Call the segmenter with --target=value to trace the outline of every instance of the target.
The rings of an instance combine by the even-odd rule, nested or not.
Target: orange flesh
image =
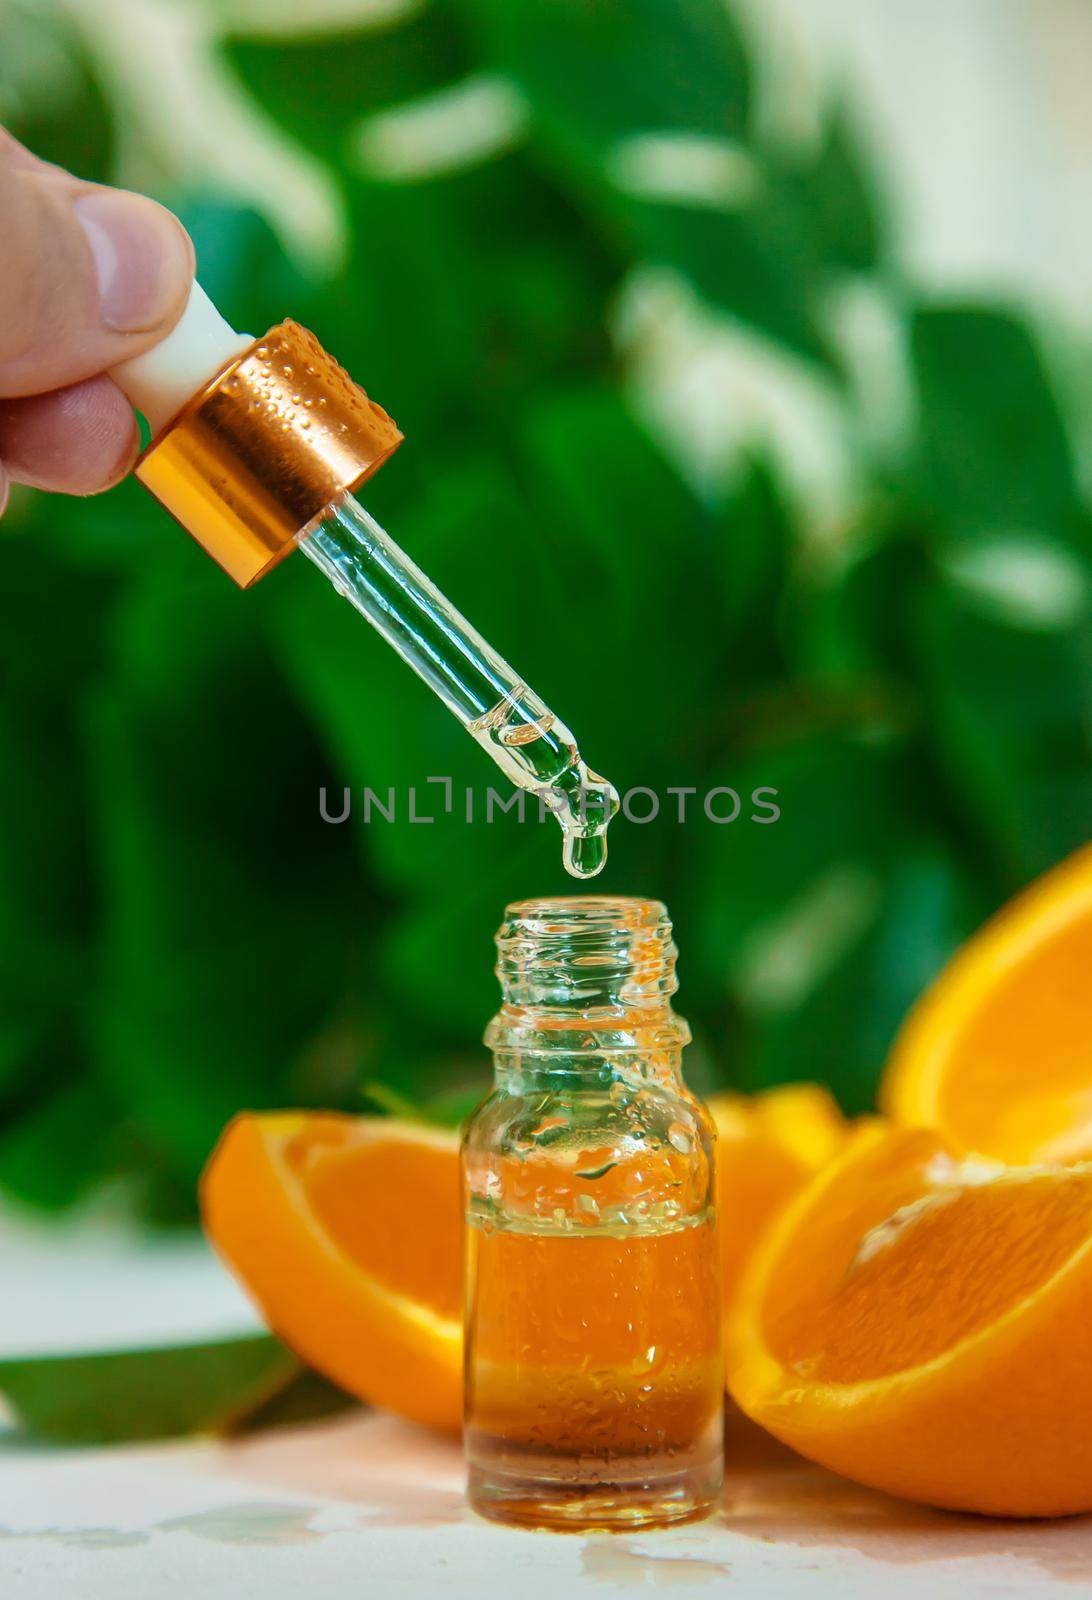
[[[779,1144],[758,1132],[733,1140],[720,1137],[717,1154],[717,1190],[723,1285],[726,1305],[734,1298],[756,1246],[786,1203],[808,1179],[810,1171]]]
[[[712,1096],[707,1105],[717,1125],[716,1178],[720,1244],[725,1307],[732,1305],[755,1249],[789,1199],[834,1155],[846,1138],[846,1126],[830,1094],[816,1085],[788,1084],[752,1097],[729,1093]]]
[[[355,1265],[366,1271],[379,1285],[456,1321],[461,1313],[461,1248],[458,1152],[392,1140],[368,1144],[319,1158],[301,1178],[316,1222]]]
[[[1078,1023],[1086,1017],[1092,957],[1092,907],[1087,914],[1066,924],[1005,974],[1002,982],[964,1023],[947,1067],[940,1107],[942,1118],[969,1148],[985,1149],[1003,1159],[1021,1161],[1052,1138],[1082,1123],[1092,1124],[1092,1074],[1088,1028]]]
[[[1092,1510],[1092,1383],[1086,1349],[1092,1299],[1092,1163],[1015,1168],[954,1158],[940,1134],[869,1124],[856,1133],[846,1151],[791,1207],[761,1250],[728,1325],[727,1370],[732,1395],[749,1416],[803,1455],[865,1485],[926,1504],[993,1515],[1050,1517]]]
[[[201,1185],[202,1216],[209,1239],[259,1304],[269,1327],[307,1363],[359,1398],[429,1425],[455,1430],[461,1414],[460,1246],[462,1229],[457,1146],[454,1136],[391,1120],[288,1110],[265,1114],[241,1113],[229,1124],[204,1172]]]
[[[811,1214],[804,1216],[779,1258],[765,1293],[761,1327],[767,1348],[783,1367],[810,1382],[853,1383],[905,1372],[947,1352],[959,1342],[988,1327],[1044,1285],[1092,1236],[1092,1171],[1082,1168],[1047,1175],[1015,1174],[984,1184],[947,1182],[938,1142],[930,1134],[903,1135],[893,1168],[888,1144],[838,1177]]]
[[[1084,1159],[1092,1150],[1092,1029],[1088,1004],[1088,974],[1092,969],[1092,848],[1089,844],[1035,882],[975,934],[947,966],[908,1017],[894,1045],[880,1088],[881,1102],[902,1125],[937,1127],[956,1149],[986,1155],[1013,1164]]]

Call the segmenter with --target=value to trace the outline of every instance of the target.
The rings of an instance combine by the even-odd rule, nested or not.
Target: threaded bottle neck
[[[486,1041],[495,1051],[537,1055],[574,1054],[584,1039],[587,1051],[676,1051],[689,1040],[688,1026],[671,1012],[671,998],[677,989],[675,966],[677,953],[666,908],[659,901],[613,896],[577,896],[521,901],[508,906],[496,939],[503,1006],[486,1033]]]

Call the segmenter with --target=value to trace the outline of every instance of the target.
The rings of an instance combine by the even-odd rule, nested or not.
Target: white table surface
[[[476,1519],[462,1503],[463,1466],[458,1445],[380,1414],[355,1411],[323,1423],[271,1431],[229,1443],[201,1440],[99,1450],[62,1450],[38,1445],[0,1427],[0,1597],[4,1600],[280,1600],[336,1600],[412,1596],[414,1600],[529,1600],[658,1592],[769,1600],[790,1596],[875,1600],[1092,1595],[1092,1517],[1053,1523],[1007,1523],[931,1512],[887,1499],[808,1464],[736,1417],[730,1419],[727,1480],[722,1506],[706,1523],[658,1533],[578,1537],[503,1529]],[[250,1329],[253,1319],[234,1287],[197,1239],[157,1245],[90,1222],[47,1232],[0,1217],[0,1354],[83,1347]]]
[[[476,1519],[463,1505],[461,1455],[457,1445],[377,1413],[353,1413],[324,1423],[283,1429],[225,1445],[207,1441],[77,1452],[0,1442],[0,1593],[8,1600],[191,1600],[260,1595],[270,1600],[358,1597],[542,1597],[660,1592],[777,1600],[783,1595],[883,1600],[1092,1594],[1092,1518],[1048,1524],[1009,1524],[929,1512],[894,1502],[813,1467],[736,1421],[730,1431],[729,1475],[722,1508],[705,1524],[649,1534],[572,1536],[502,1529]]]

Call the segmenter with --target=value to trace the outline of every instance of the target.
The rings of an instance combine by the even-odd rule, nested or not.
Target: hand
[[[11,481],[74,494],[90,494],[110,486],[129,471],[139,445],[136,422],[129,404],[105,373],[120,360],[137,355],[160,341],[183,312],[194,270],[193,248],[182,226],[170,212],[145,197],[88,183],[35,157],[0,128],[0,512]]]

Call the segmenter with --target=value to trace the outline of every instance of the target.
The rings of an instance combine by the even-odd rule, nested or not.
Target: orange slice
[[[728,1093],[711,1096],[707,1103],[717,1125],[717,1177],[718,1221],[725,1303],[730,1306],[753,1250],[784,1205],[838,1149],[844,1141],[847,1127],[831,1095],[817,1084],[788,1084],[751,1097]]]
[[[1092,1153],[1092,1005],[1089,998],[1089,976],[1092,971],[1092,845],[1076,853],[1014,900],[961,949],[910,1015],[897,1040],[881,1088],[881,1104],[899,1123],[938,1127],[957,1150],[980,1152],[1006,1161],[1065,1160]]]
[[[359,1398],[428,1425],[454,1430],[460,1426],[462,1396],[460,1287],[462,1224],[456,1135],[395,1120],[302,1112],[239,1115],[227,1126],[200,1183],[202,1216],[209,1239],[258,1304],[270,1328],[307,1363]]]
[[[942,1507],[1013,1516],[1047,1516],[1092,1510],[1092,1364],[1088,1360],[1087,1331],[1092,1322],[1092,1163],[1014,1168],[952,1156],[934,1132],[869,1125],[857,1132],[844,1153],[789,1205],[753,1261],[726,1333],[730,1392],[748,1416],[806,1456],[877,1489]]]

